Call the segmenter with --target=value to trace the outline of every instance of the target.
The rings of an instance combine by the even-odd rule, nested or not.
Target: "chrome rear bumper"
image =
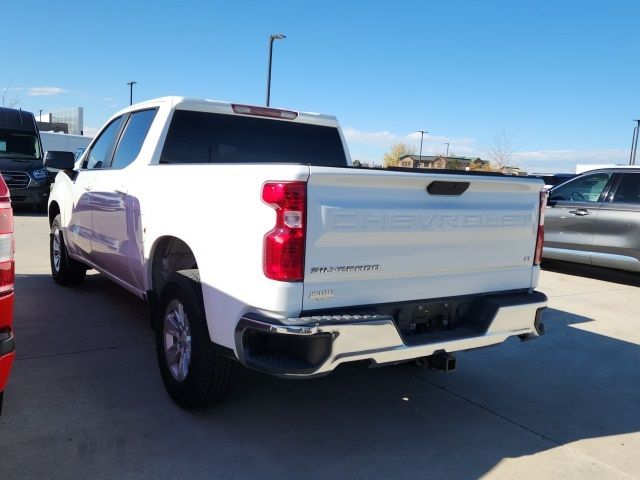
[[[519,336],[525,340],[544,334],[544,326],[541,321],[541,312],[547,305],[547,297],[538,291],[525,294],[490,296],[493,315],[490,319],[478,319],[483,328],[462,328],[423,336],[424,342],[416,344],[403,338],[392,317],[388,315],[343,315],[315,316],[299,319],[288,319],[287,325],[278,323],[264,315],[251,313],[245,315],[238,324],[236,330],[236,351],[241,362],[251,368],[275,375],[290,377],[309,377],[327,374],[344,362],[368,360],[374,365],[391,364],[429,356],[439,351],[453,352],[489,346],[501,343],[511,336]],[[303,325],[290,325],[297,321],[307,323]]]

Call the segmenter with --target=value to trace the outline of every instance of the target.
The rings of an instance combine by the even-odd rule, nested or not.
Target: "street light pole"
[[[450,143],[448,142],[446,142],[446,155],[447,159],[449,155],[449,147]]]
[[[633,120],[638,124],[634,128],[631,149],[629,165],[635,165],[636,159],[638,140],[640,133],[640,119]]]
[[[139,82],[136,81],[130,81],[126,84],[129,85],[130,89],[130,105],[132,105],[132,98],[133,86]]]
[[[632,140],[631,145],[630,152],[629,165],[633,165],[634,148],[636,137],[638,133],[638,128],[636,125],[633,130]]]
[[[274,40],[278,40],[285,39],[287,35],[281,34],[270,35],[269,46],[268,68],[267,89],[266,102],[266,106],[270,106],[270,96],[271,82],[272,62],[272,58],[273,46]]]
[[[419,155],[418,168],[420,168],[420,164],[422,155],[423,139],[425,133],[429,133],[427,131],[423,131],[421,130],[416,132],[421,133],[420,151]]]

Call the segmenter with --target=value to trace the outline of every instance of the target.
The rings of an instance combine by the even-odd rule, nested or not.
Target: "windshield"
[[[37,160],[41,158],[40,146],[37,135],[30,133],[0,129],[0,157],[7,157],[32,160]]]

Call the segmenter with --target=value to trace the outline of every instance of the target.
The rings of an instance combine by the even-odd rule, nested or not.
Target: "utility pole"
[[[640,133],[640,119],[632,120],[637,123],[634,129],[632,139],[631,150],[629,164],[631,165],[635,165],[636,159],[638,141],[638,137]]]
[[[272,64],[273,44],[275,40],[281,40],[286,38],[287,35],[281,34],[270,35],[269,45],[268,68],[267,88],[266,103],[267,108],[270,104],[270,98],[271,80]]]
[[[135,81],[130,81],[126,83],[130,88],[130,105],[132,105],[133,101],[132,103],[133,96],[132,98],[133,86],[139,82]]]
[[[423,138],[425,133],[429,133],[430,132],[419,130],[421,131],[417,131],[417,133],[421,133],[420,151],[419,155],[418,168],[420,168],[420,164],[422,156]]]

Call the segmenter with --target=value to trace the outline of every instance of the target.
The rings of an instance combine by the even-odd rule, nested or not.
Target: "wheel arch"
[[[57,202],[55,200],[50,203],[48,210],[48,214],[49,226],[51,226],[56,216],[61,213],[60,208]]]
[[[165,235],[156,239],[150,251],[147,273],[146,273],[149,289],[154,296],[158,296],[171,274],[179,270],[194,269],[198,269],[198,264],[193,250],[187,242],[178,237],[170,235]]]

